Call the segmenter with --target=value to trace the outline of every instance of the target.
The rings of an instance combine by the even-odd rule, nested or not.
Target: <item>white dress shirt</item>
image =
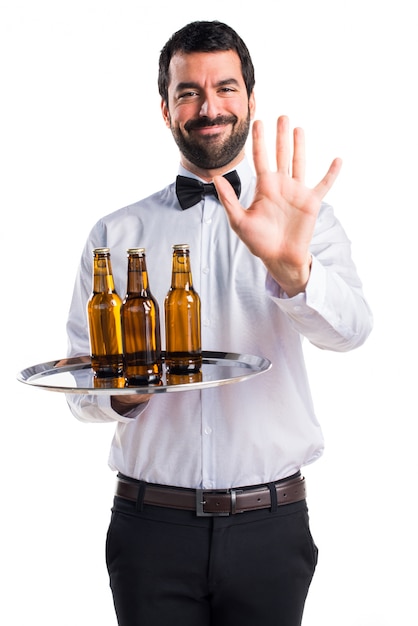
[[[303,337],[322,349],[348,351],[361,345],[371,330],[372,320],[351,255],[349,241],[329,204],[322,204],[311,246],[313,261],[309,281],[305,292],[289,299],[269,275],[260,259],[253,256],[230,228],[225,211],[215,196],[207,196],[195,206],[183,211],[179,205],[173,183],[160,192],[102,218],[92,229],[85,246],[76,280],[68,322],[69,357],[90,354],[86,306],[92,287],[92,249],[105,246],[110,248],[116,291],[124,298],[127,281],[127,248],[145,247],[151,292],[160,305],[162,344],[164,349],[164,299],[171,282],[172,244],[189,243],[194,287],[202,300],[202,349],[264,356],[272,362],[272,369],[242,382],[200,390],[153,395],[129,417],[123,417],[110,408],[110,396],[68,395],[67,400],[74,415],[84,421],[115,421],[116,427],[109,458],[109,467],[131,477],[155,483],[195,488],[218,489],[257,484],[286,477],[319,458],[323,450],[323,436],[313,407],[302,350]],[[249,162],[245,159],[236,167],[242,183],[240,202],[245,207],[251,203],[255,181]],[[179,174],[193,176],[180,167]]]

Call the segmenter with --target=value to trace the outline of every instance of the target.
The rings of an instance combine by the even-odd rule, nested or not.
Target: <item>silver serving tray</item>
[[[97,382],[91,367],[91,361],[89,356],[72,357],[38,364],[27,368],[18,373],[17,378],[20,382],[50,391],[61,392],[72,394],[108,395],[131,394],[149,394],[184,391],[201,389],[239,382],[267,371],[271,368],[271,362],[265,358],[251,355],[222,352],[202,351],[202,367],[199,375],[190,374],[177,378],[173,381],[167,374],[163,363],[163,373],[161,384],[135,387],[131,386],[117,386],[125,384],[123,379],[111,379],[106,382]]]

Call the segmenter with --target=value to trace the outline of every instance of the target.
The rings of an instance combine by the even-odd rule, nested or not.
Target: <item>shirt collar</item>
[[[254,177],[254,175],[247,157],[245,156],[241,162],[234,168],[232,168],[228,171],[236,170],[240,178],[242,191],[247,190],[251,183]],[[179,175],[197,179],[202,182],[207,182],[188,170],[180,164],[178,172]]]

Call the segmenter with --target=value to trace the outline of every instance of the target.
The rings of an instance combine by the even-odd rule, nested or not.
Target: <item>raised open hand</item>
[[[311,258],[309,248],[321,202],[338,175],[342,163],[340,159],[334,159],[324,178],[312,189],[305,186],[305,145],[303,129],[295,128],[293,132],[293,156],[290,147],[289,119],[285,116],[280,116],[277,122],[276,155],[277,171],[273,172],[269,168],[262,122],[256,121],[253,126],[253,155],[257,181],[253,203],[246,210],[241,206],[229,183],[223,177],[215,176],[214,181],[220,199],[227,213],[232,228],[247,246],[252,253],[261,258],[272,275],[290,297],[304,290],[309,277]]]

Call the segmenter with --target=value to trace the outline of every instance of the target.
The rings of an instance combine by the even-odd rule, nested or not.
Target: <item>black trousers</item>
[[[225,517],[199,517],[193,512],[144,505],[139,511],[134,502],[115,497],[106,545],[106,557],[117,618],[120,626],[300,626],[306,597],[317,562],[317,550],[310,533],[307,507],[305,501],[278,507],[276,511],[265,510],[242,513]]]

